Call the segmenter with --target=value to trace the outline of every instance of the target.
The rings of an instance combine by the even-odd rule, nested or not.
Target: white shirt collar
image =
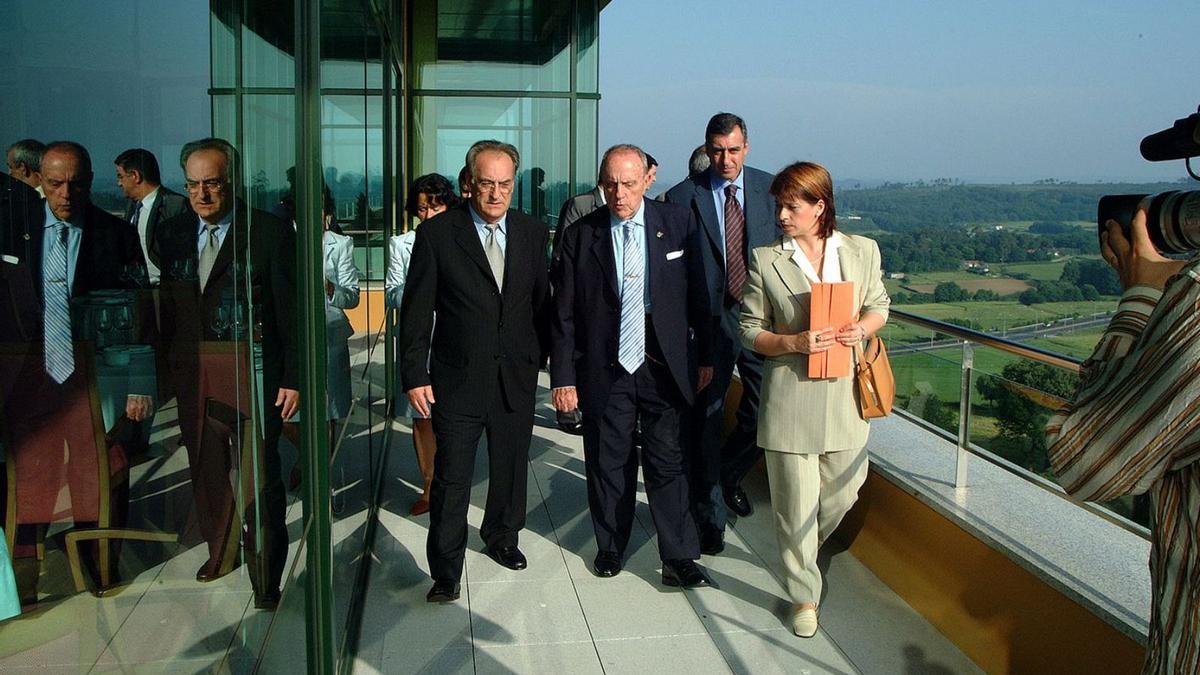
[[[144,196],[140,201],[143,207],[147,207],[151,205],[158,194],[160,190],[160,187],[156,187],[156,188]]]
[[[486,221],[476,212],[472,205],[468,204],[468,209],[474,224],[479,231],[483,232],[487,225]],[[498,220],[499,232],[506,235],[506,226],[507,210],[504,215]]]
[[[811,283],[842,281],[840,263],[840,256],[837,250],[845,243],[845,236],[835,230],[825,243],[825,251],[822,263],[822,275],[818,277],[815,268],[807,257],[791,237],[784,237],[782,247],[786,250],[791,251],[791,258]]]

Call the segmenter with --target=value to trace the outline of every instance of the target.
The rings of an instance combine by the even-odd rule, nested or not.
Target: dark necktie
[[[742,288],[747,276],[744,254],[744,240],[745,220],[742,208],[736,197],[737,185],[731,184],[725,188],[724,216],[726,253],[727,291],[734,301],[740,303],[742,299]]]
[[[142,208],[142,204],[141,200],[137,200],[131,213],[130,221],[135,227],[139,225],[139,220],[140,212]]]

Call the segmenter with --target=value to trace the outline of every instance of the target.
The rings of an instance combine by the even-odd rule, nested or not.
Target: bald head
[[[90,192],[92,181],[92,167],[89,153],[82,145],[69,141],[58,141],[48,145],[42,157],[41,173],[43,190],[50,210],[58,219],[71,220],[81,215],[90,203]]]

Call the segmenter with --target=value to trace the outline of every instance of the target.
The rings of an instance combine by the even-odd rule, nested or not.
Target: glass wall
[[[408,92],[412,110],[410,175],[438,172],[453,179],[463,166],[466,150],[479,139],[494,138],[514,144],[523,156],[513,206],[554,227],[561,204],[572,195],[593,188],[596,161],[597,51],[598,7],[594,1],[554,2],[535,0],[478,3],[461,0],[417,0],[411,4],[412,42],[410,53],[412,88]]]
[[[318,119],[319,166],[300,166],[294,4],[226,0],[165,6],[149,0],[119,0],[99,6],[73,2],[70,21],[34,2],[11,2],[1,10],[0,39],[9,68],[0,85],[0,126],[5,147],[19,140],[0,183],[0,487],[4,509],[0,581],[15,580],[16,594],[0,599],[0,668],[31,666],[87,671],[95,665],[189,671],[305,668],[306,636],[313,624],[333,625],[331,652],[347,649],[384,444],[380,423],[387,406],[382,296],[366,279],[382,276],[384,231],[394,222],[396,98],[403,50],[379,29],[399,14],[381,17],[367,0],[325,0],[312,32],[319,34]],[[297,178],[311,167],[325,178],[313,203]],[[316,542],[323,575],[310,575],[306,543]],[[304,387],[305,374],[319,371],[325,387]],[[74,49],[45,50],[65,32]],[[312,598],[331,591],[333,602],[323,609]],[[324,204],[317,218],[305,216],[307,203]],[[319,286],[311,297],[303,290],[309,277]]]
[[[524,156],[515,205],[552,226],[563,200],[592,186],[597,159],[597,3],[333,0],[270,3],[236,0],[169,4],[140,0],[69,4],[70,13],[50,13],[33,0],[14,0],[0,9],[0,51],[9,67],[0,82],[0,127],[5,147],[21,139],[0,182],[0,493],[5,498],[0,576],[16,580],[17,597],[0,599],[0,670],[23,665],[84,671],[99,666],[180,670],[323,671],[355,650],[358,611],[385,460],[393,443],[409,454],[409,426],[393,416],[392,344],[383,291],[388,237],[409,224],[401,214],[407,177],[435,171],[456,177],[470,143],[493,136],[516,144]],[[82,145],[55,145],[44,157],[39,143],[63,139]],[[45,50],[65,38],[74,49]],[[400,481],[420,487],[416,470]]]

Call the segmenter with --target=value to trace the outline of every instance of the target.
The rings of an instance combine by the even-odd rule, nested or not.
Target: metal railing
[[[1077,373],[1080,369],[1081,360],[979,331],[892,308],[889,313],[889,322],[894,321],[922,328],[954,338],[962,348],[958,429],[956,434],[926,422],[908,411],[896,408],[902,416],[956,443],[955,488],[963,488],[968,486],[968,458],[975,456],[1006,470],[1033,484],[1075,504],[1088,511],[1126,530],[1145,538],[1149,538],[1149,530],[1097,503],[1080,500],[1068,494],[1057,484],[970,441],[972,394],[972,376],[975,371],[974,352],[976,346],[981,346]],[[1064,400],[1049,393],[1022,387],[1022,394],[1043,405],[1060,404]]]

